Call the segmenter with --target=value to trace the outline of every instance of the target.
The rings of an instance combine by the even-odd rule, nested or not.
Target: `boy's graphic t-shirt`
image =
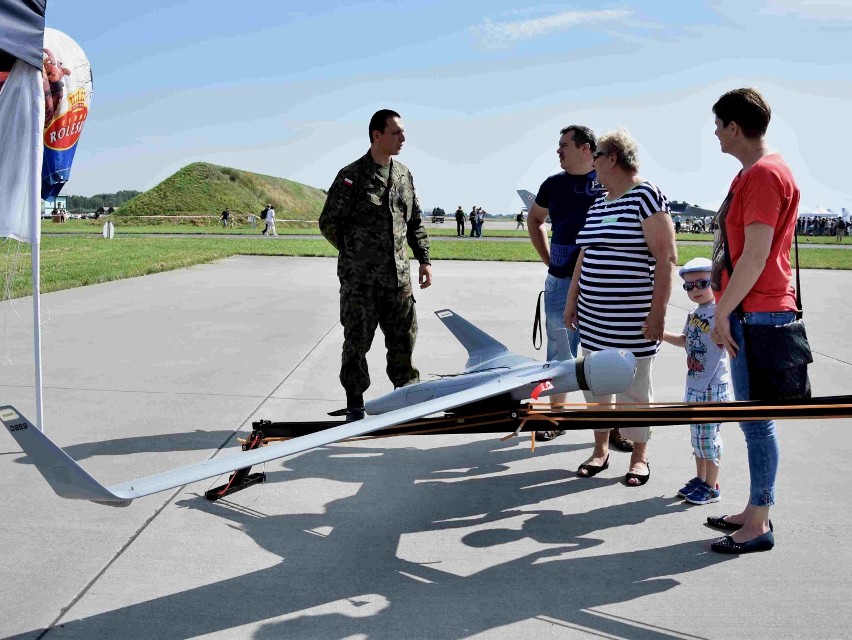
[[[688,369],[686,383],[687,388],[697,391],[703,391],[718,384],[730,382],[727,354],[723,348],[713,342],[710,337],[711,333],[715,326],[715,302],[700,304],[689,313],[682,332],[686,337],[686,347]]]

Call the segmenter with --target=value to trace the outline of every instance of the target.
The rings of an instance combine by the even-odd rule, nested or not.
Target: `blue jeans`
[[[564,315],[571,278],[558,278],[548,273],[546,278],[544,290],[545,324],[547,339],[547,347],[546,356],[548,361],[555,359],[557,354],[556,331],[561,328],[565,328]],[[580,338],[579,332],[568,328],[569,349],[573,358],[577,356]]]
[[[750,504],[759,507],[775,505],[775,482],[779,460],[779,446],[774,421],[769,421],[749,421],[739,423],[746,440],[750,479]],[[741,401],[750,400],[749,385],[749,366],[745,351],[745,343],[742,323],[756,325],[783,325],[795,320],[795,312],[783,312],[757,312],[745,313],[742,322],[736,314],[731,314],[730,319],[731,335],[739,348],[736,357],[730,360],[732,381],[736,399]]]

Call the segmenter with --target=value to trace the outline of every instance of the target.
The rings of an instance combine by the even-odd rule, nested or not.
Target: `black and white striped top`
[[[589,210],[585,226],[577,237],[576,244],[585,249],[580,276],[580,290],[578,304],[579,328],[582,346],[591,351],[606,349],[627,349],[639,359],[655,356],[660,343],[646,340],[642,334],[642,325],[651,309],[655,260],[651,254],[643,233],[642,222],[656,212],[664,211],[670,214],[668,201],[656,185],[644,181],[613,202],[599,197]]]

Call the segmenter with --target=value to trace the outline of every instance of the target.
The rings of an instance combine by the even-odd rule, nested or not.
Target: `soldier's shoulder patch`
[[[345,178],[344,177],[343,182],[346,186],[351,186],[353,185],[353,181],[349,178]]]

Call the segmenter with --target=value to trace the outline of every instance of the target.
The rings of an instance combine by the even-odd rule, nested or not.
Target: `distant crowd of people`
[[[834,236],[837,242],[842,242],[843,237],[849,235],[849,224],[840,216],[835,218],[823,216],[804,216],[799,218],[797,225],[797,232],[799,235],[812,236]]]
[[[672,218],[675,228],[676,233],[686,232],[687,233],[704,233],[710,231],[703,217],[693,217],[686,220],[677,212]]]
[[[470,213],[466,215],[461,205],[459,205],[454,215],[456,221],[457,231],[457,237],[465,237],[465,221],[468,220],[470,227],[470,233],[469,237],[482,237],[482,229],[485,221],[486,213],[481,207],[476,206],[472,207]]]
[[[460,204],[454,214],[457,230],[457,237],[482,237],[482,231],[487,213],[480,207],[474,206],[468,215]],[[524,230],[524,222],[525,220],[523,212],[519,212],[515,217],[516,229]],[[470,236],[465,236],[465,224],[468,220],[470,227]]]
[[[278,236],[275,224],[275,211],[272,204],[267,204],[263,209],[258,216],[251,214],[248,215],[246,221],[251,228],[257,228],[258,217],[264,224],[264,228],[261,235],[266,236]],[[221,212],[220,223],[223,228],[234,228],[235,221],[230,209],[226,209]]]

